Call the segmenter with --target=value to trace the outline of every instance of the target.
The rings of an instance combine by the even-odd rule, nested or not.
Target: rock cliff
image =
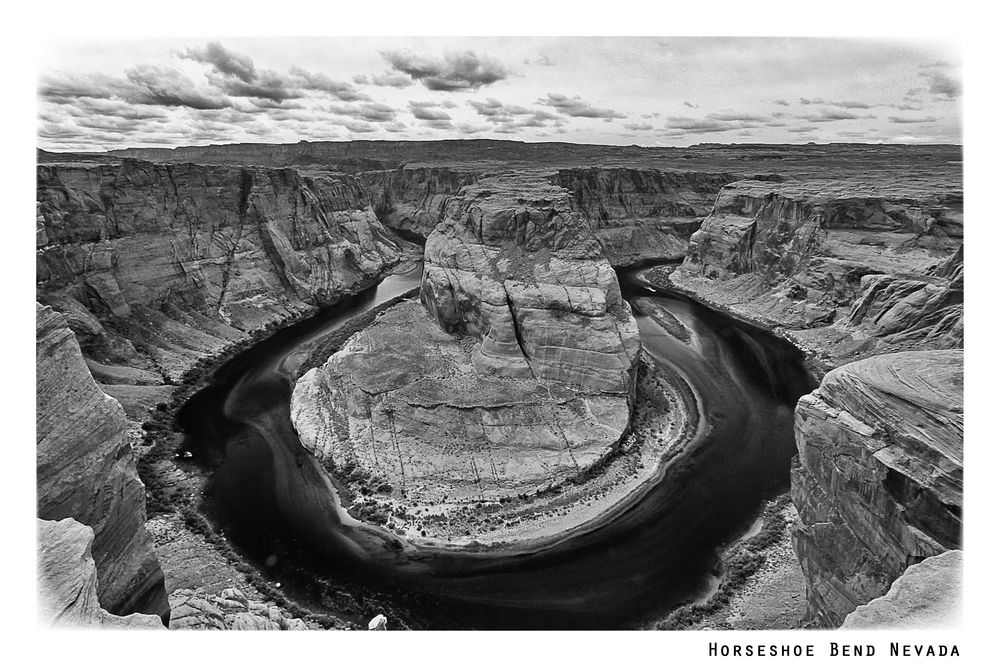
[[[801,523],[793,530],[793,543],[806,577],[810,618],[823,626],[837,626],[859,605],[884,594],[906,568],[926,558],[958,547],[961,539],[963,420],[963,354],[958,349],[886,354],[845,365],[827,374],[818,390],[801,398],[794,414],[798,455],[792,469],[792,495]]]
[[[155,615],[136,613],[125,616],[113,615],[102,608],[98,598],[98,576],[91,550],[95,535],[92,529],[70,518],[59,521],[37,520],[38,545],[39,620],[42,625],[76,628],[131,629],[164,629],[162,620]]]
[[[720,188],[740,177],[724,173],[680,172],[625,168],[579,168],[560,170],[548,179],[555,185],[568,189],[572,194],[572,206],[589,224],[610,262],[617,267],[646,260],[680,260],[685,256],[689,237],[700,225],[703,218],[709,214]]]
[[[961,550],[952,550],[929,558],[909,567],[892,585],[885,595],[859,607],[848,615],[841,627],[846,630],[869,629],[901,629],[938,628],[953,624],[959,620],[961,606],[963,557]]]
[[[379,223],[360,184],[352,176],[309,175],[290,169],[243,168],[184,164],[162,165],[126,160],[121,164],[43,164],[38,167],[38,219],[37,288],[39,300],[64,313],[78,338],[95,376],[104,384],[146,387],[175,382],[198,360],[253,332],[331,301],[365,281],[379,276],[402,257],[397,238]],[[152,390],[133,390],[138,399],[156,397]]]
[[[401,168],[390,171],[364,172],[356,175],[367,191],[373,209],[382,223],[405,238],[416,241],[423,242],[444,218],[449,198],[458,193],[461,188],[476,181],[482,175],[477,171],[430,167],[424,168]]]
[[[939,182],[874,184],[848,180],[775,183],[743,181],[724,186],[711,213],[691,239],[683,266],[670,277],[675,285],[744,316],[786,330],[798,345],[825,358],[827,369],[859,356],[917,348],[959,348],[963,336],[962,195],[954,182],[944,178]]]
[[[58,521],[70,517],[94,529],[93,554],[98,577],[101,606],[113,614],[154,613],[166,618],[169,612],[162,574],[145,527],[145,490],[137,474],[125,415],[119,403],[99,390],[85,364],[72,332],[66,326],[65,319],[49,308],[36,305],[36,414],[37,508],[39,519]]]

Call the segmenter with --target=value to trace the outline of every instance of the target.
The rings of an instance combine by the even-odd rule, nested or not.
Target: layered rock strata
[[[448,200],[464,187],[476,181],[482,174],[472,170],[427,167],[423,168],[401,168],[391,171],[367,172],[356,175],[367,191],[372,207],[382,224],[410,240],[425,240],[445,217]]]
[[[177,380],[194,362],[263,327],[328,303],[361,283],[378,276],[402,257],[396,238],[379,223],[360,184],[351,176],[307,175],[291,169],[245,168],[183,164],[160,165],[125,159],[121,165],[59,163],[38,166],[38,227],[37,276],[39,299],[66,315],[96,375],[103,383],[151,386]]]
[[[810,618],[823,626],[837,626],[858,606],[884,594],[906,568],[926,558],[960,546],[961,534],[963,423],[963,354],[957,350],[889,353],[846,365],[827,374],[818,390],[801,398],[794,414],[798,455],[792,469],[792,496],[801,521],[793,532],[793,543],[806,577]]]
[[[846,630],[869,629],[902,629],[937,628],[954,624],[959,620],[961,604],[963,555],[961,550],[950,550],[911,566],[894,582],[886,594],[860,606],[847,616],[840,628]]]
[[[39,620],[42,625],[75,628],[128,629],[165,629],[162,620],[156,615],[136,613],[125,616],[116,616],[103,609],[98,599],[98,576],[91,550],[95,535],[92,529],[70,518],[59,521],[37,520],[38,548]]]
[[[784,329],[800,347],[820,354],[827,369],[858,356],[909,349],[961,347],[963,334],[962,197],[948,182],[874,185],[856,180],[774,183],[743,181],[724,186],[710,215],[692,236],[683,266],[670,277],[675,285],[750,319]]]
[[[137,475],[132,444],[127,432],[128,423],[119,403],[99,390],[88,370],[76,341],[64,318],[49,308],[36,304],[36,442],[37,510],[39,519],[58,521],[71,517],[94,531],[92,555],[96,564],[100,605],[113,614],[152,613],[167,618],[169,611],[162,573],[145,527],[145,488]]]
[[[565,382],[605,392],[627,395],[632,389],[634,365],[639,346],[637,327],[627,302],[622,298],[617,279],[595,236],[571,207],[567,191],[510,175],[467,186],[449,205],[448,216],[427,241],[420,299],[443,330],[480,339],[472,360],[480,374]]]
[[[338,469],[359,467],[414,503],[438,506],[480,500],[490,500],[542,491],[584,471],[609,455],[628,425],[639,344],[637,327],[611,268],[586,224],[571,210],[566,190],[511,176],[478,181],[449,202],[447,216],[427,241],[420,304],[411,301],[394,306],[352,339],[323,366],[301,377],[293,391],[292,418],[305,446]]]
[[[554,184],[567,189],[572,193],[572,206],[588,223],[610,262],[617,267],[647,260],[681,260],[685,255],[689,238],[710,212],[720,187],[739,178],[726,173],[678,172],[624,168],[560,169],[548,179]]]

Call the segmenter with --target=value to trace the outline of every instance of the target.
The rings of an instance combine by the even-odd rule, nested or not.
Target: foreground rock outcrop
[[[36,304],[36,457],[38,518],[55,521],[72,518],[94,530],[92,555],[96,565],[100,605],[112,614],[153,613],[167,619],[169,612],[163,576],[145,526],[145,488],[138,476],[125,415],[119,403],[99,390],[81,356],[80,349],[64,318],[49,308]]]
[[[961,606],[963,554],[961,550],[950,550],[911,566],[893,584],[885,595],[857,608],[847,616],[840,629],[899,629],[938,628],[956,623],[959,619]]]
[[[961,535],[963,424],[963,354],[957,350],[885,354],[846,365],[827,374],[818,390],[801,398],[795,412],[798,457],[792,468],[792,495],[801,523],[793,530],[793,543],[806,577],[810,619],[824,626],[837,626],[858,606],[884,594],[906,568],[926,558],[960,546]]]
[[[113,615],[102,608],[98,598],[98,576],[91,550],[95,535],[92,529],[70,518],[59,521],[37,520],[38,544],[39,620],[42,625],[77,628],[125,629],[164,629],[162,620],[156,615],[136,613],[125,616]]]

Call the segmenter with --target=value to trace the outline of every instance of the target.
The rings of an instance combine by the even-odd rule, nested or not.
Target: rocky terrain
[[[51,523],[71,518],[93,531],[87,536],[63,523],[42,531],[41,540],[44,546],[46,536],[77,543],[71,556],[84,561],[92,556],[97,578],[100,605],[115,616],[139,612],[170,617],[163,577],[145,526],[145,492],[135,468],[136,460],[125,414],[118,402],[101,392],[86,366],[75,339],[64,318],[47,307],[36,305],[36,433],[37,517]],[[82,573],[87,569],[83,562],[78,563]]]
[[[907,567],[927,557],[960,547],[961,531],[963,423],[963,376],[961,351],[945,350],[881,355],[840,367],[826,375],[819,389],[801,399],[796,411],[797,462],[792,470],[792,493],[801,524],[793,531],[793,542],[808,582],[810,616],[825,626],[836,626],[859,605],[884,594]]]
[[[897,606],[915,605],[921,587],[891,586],[909,567],[961,545],[962,379],[964,276],[961,157],[959,147],[702,145],[681,149],[469,141],[465,142],[311,142],[128,150],[99,155],[39,153],[37,209],[38,429],[39,519],[73,518],[91,528],[100,606],[115,615],[142,611],[167,617],[167,591],[144,529],[143,489],[133,469],[138,426],[198,370],[249,340],[379,278],[426,242],[422,301],[399,303],[298,383],[292,410],[302,439],[336,473],[353,480],[360,514],[421,509],[422,515],[389,519],[409,538],[510,536],[514,516],[536,516],[520,495],[548,503],[531,530],[569,520],[546,491],[605,461],[616,446],[635,454],[616,463],[633,485],[644,477],[634,464],[680,440],[632,449],[623,437],[629,424],[660,423],[678,439],[688,432],[692,406],[684,394],[635,382],[639,340],[612,268],[644,261],[684,259],[676,270],[662,270],[661,281],[739,319],[765,326],[805,351],[822,387],[802,400],[796,412],[799,455],[792,471],[796,551],[805,574],[809,623],[836,626],[858,606],[887,593]],[[168,571],[170,601],[189,627],[299,627],[287,612],[265,609],[253,593],[225,593],[233,573],[221,565],[187,581]],[[164,534],[155,547],[172,569],[214,558],[188,534],[182,551]],[[460,505],[504,500],[514,512],[503,519],[459,516]],[[86,534],[41,539],[42,550],[64,542],[83,555]],[[598,497],[623,497],[603,490],[580,495],[601,508]],[[162,461],[154,474],[174,476],[174,462]],[[720,611],[733,628],[748,622]],[[90,590],[83,566],[79,590]]]

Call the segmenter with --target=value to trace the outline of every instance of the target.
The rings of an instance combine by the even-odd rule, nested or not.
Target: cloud
[[[202,48],[189,48],[180,56],[205,64],[209,64],[218,72],[223,75],[232,77],[246,83],[250,83],[256,80],[257,76],[256,68],[251,58],[228,50],[218,42],[211,42]]]
[[[484,101],[472,100],[467,103],[482,117],[495,126],[492,131],[509,134],[519,129],[528,128],[559,127],[565,122],[562,117],[544,110],[532,109],[518,105],[507,105],[494,98],[488,98]]]
[[[573,117],[612,119],[615,118],[626,118],[624,114],[611,109],[594,107],[578,96],[571,97],[561,94],[548,93],[546,98],[537,101],[542,104],[556,109],[558,113]]]
[[[685,107],[692,108],[698,108],[698,105],[692,104],[692,103],[688,101],[684,101],[683,104]]]
[[[446,52],[443,59],[420,56],[410,51],[390,51],[381,53],[392,68],[409,76],[413,80],[421,83],[430,90],[441,91],[474,91],[485,85],[489,85],[505,79],[511,74],[507,67],[495,59],[479,56],[471,50],[457,52]]]
[[[928,115],[921,117],[911,117],[889,116],[888,120],[892,123],[899,124],[929,123],[936,122],[938,118]]]
[[[764,123],[769,121],[770,117],[754,114],[728,111],[726,112],[712,113],[707,115],[707,118],[711,120],[740,122],[745,123]]]
[[[140,65],[126,71],[125,78],[96,74],[71,75],[59,74],[44,78],[38,92],[44,99],[59,104],[70,104],[82,98],[116,100],[132,104],[158,105],[168,107],[187,107],[195,109],[221,109],[230,105],[231,101],[217,91],[200,89],[179,70],[162,68],[149,65]]]
[[[622,126],[626,129],[634,131],[648,131],[653,129],[653,125],[646,123],[627,123]]]
[[[292,67],[287,75],[269,70],[258,70],[251,57],[228,50],[218,42],[211,42],[202,48],[189,48],[179,56],[210,66],[212,70],[206,75],[211,83],[226,94],[236,97],[268,99],[277,102],[302,97],[305,91],[324,93],[346,102],[372,99],[355,89],[350,83],[334,80],[322,73],[313,73],[298,67]]]
[[[555,67],[556,63],[548,56],[544,54],[540,54],[539,56],[533,59],[526,58],[522,61],[526,65],[532,65],[544,67]]]
[[[857,101],[835,101],[822,98],[800,98],[800,104],[805,105],[821,105],[853,109],[869,109],[878,105]]]
[[[784,106],[790,106],[790,104],[787,100],[781,99],[777,100],[772,101],[775,105]]]
[[[414,85],[414,80],[408,75],[398,72],[386,72],[381,74],[363,75],[355,75],[352,79],[354,83],[361,85],[372,85],[382,87],[387,87],[404,88]]]
[[[327,107],[327,111],[338,115],[352,117],[356,119],[371,122],[385,122],[394,121],[396,117],[397,111],[394,107],[384,104],[373,102],[366,102],[361,104],[341,105],[334,105]]]
[[[448,113],[438,108],[437,102],[418,102],[410,101],[408,105],[411,114],[419,120],[435,121],[446,120],[450,121],[451,117]]]
[[[961,94],[961,83],[957,78],[943,72],[932,72],[929,77],[929,91],[935,95],[941,95],[948,98],[954,98]]]
[[[875,118],[874,114],[862,116],[849,111],[826,109],[813,114],[808,114],[793,116],[798,119],[814,123],[820,123],[867,118],[865,119]]]

